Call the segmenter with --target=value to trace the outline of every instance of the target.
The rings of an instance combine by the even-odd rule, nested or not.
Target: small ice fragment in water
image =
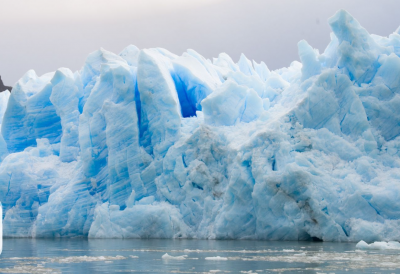
[[[163,260],[182,260],[186,259],[187,255],[177,256],[172,256],[167,253],[165,253],[162,257]]]
[[[120,255],[114,256],[116,257],[110,256],[88,256],[84,255],[86,256],[77,256],[63,257],[59,257],[49,258],[50,263],[68,263],[87,262],[106,261],[121,260],[126,259],[126,258]]]
[[[228,258],[224,257],[217,256],[213,257],[206,257],[205,260],[209,260],[222,261],[228,260]]]

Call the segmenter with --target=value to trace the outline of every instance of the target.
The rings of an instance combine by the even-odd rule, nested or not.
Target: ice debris
[[[229,259],[225,257],[216,256],[214,257],[205,257],[205,260],[220,261],[225,261]]]
[[[379,241],[369,244],[364,241],[361,241],[357,243],[356,247],[357,249],[366,250],[400,250],[400,243],[395,241],[383,242],[379,242]]]
[[[166,252],[163,256],[162,254],[162,259],[165,260],[184,260],[188,257],[187,255],[177,256],[172,256],[167,253]]]
[[[160,48],[140,50],[130,45],[118,55],[102,49],[90,54],[81,70],[75,73],[66,68],[38,77],[34,71],[28,71],[14,86],[11,94],[0,93],[0,199],[4,208],[4,235],[8,237],[72,237],[76,236],[126,238],[183,238],[354,241],[387,241],[400,239],[400,35],[397,31],[386,37],[371,35],[346,11],[340,9],[329,21],[332,31],[330,44],[321,54],[305,41],[298,43],[300,62],[295,61],[289,67],[271,71],[264,63],[251,62],[242,54],[237,64],[224,52],[211,61],[191,49],[179,56]]]

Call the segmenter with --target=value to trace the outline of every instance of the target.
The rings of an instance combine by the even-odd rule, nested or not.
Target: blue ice
[[[64,67],[40,77],[31,69],[17,82],[11,93],[0,93],[0,197],[4,210],[4,235],[11,237],[46,237],[183,238],[221,239],[309,240],[318,239],[325,241],[391,241],[400,239],[400,33],[396,31],[387,37],[371,35],[347,11],[341,10],[328,20],[332,30],[330,43],[322,54],[302,39],[298,45],[299,59],[286,68],[271,71],[265,63],[250,60],[243,54],[236,64],[225,52],[210,61],[191,49],[179,56],[164,49],[139,49],[131,44],[118,55],[102,49],[90,54],[80,71],[74,72]]]

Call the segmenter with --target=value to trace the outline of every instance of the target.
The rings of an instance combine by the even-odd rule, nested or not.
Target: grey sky
[[[298,60],[297,51],[297,42],[304,38],[314,47],[323,51],[329,41],[330,29],[326,20],[342,7],[347,10],[371,33],[387,36],[400,25],[400,1],[394,0],[336,0],[305,0],[299,1],[291,0],[157,0],[136,1],[120,0],[0,0],[0,73],[5,84],[12,85],[29,69],[33,69],[40,75],[64,66],[79,71],[90,52],[102,47],[113,52],[118,53],[129,44],[134,44],[140,48],[163,47],[179,55],[188,48],[192,48],[207,58],[217,57],[220,52],[227,52],[236,62],[242,52],[249,58],[258,61],[264,61],[272,69],[287,66],[294,60]]]

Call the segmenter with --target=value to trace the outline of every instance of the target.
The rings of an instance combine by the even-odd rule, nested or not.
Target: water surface
[[[392,273],[400,271],[400,251],[357,251],[354,243],[298,242],[238,241],[190,240],[168,240],[152,239],[148,240],[128,239],[3,239],[3,252],[0,258],[0,273],[350,273],[358,272],[367,273]]]

